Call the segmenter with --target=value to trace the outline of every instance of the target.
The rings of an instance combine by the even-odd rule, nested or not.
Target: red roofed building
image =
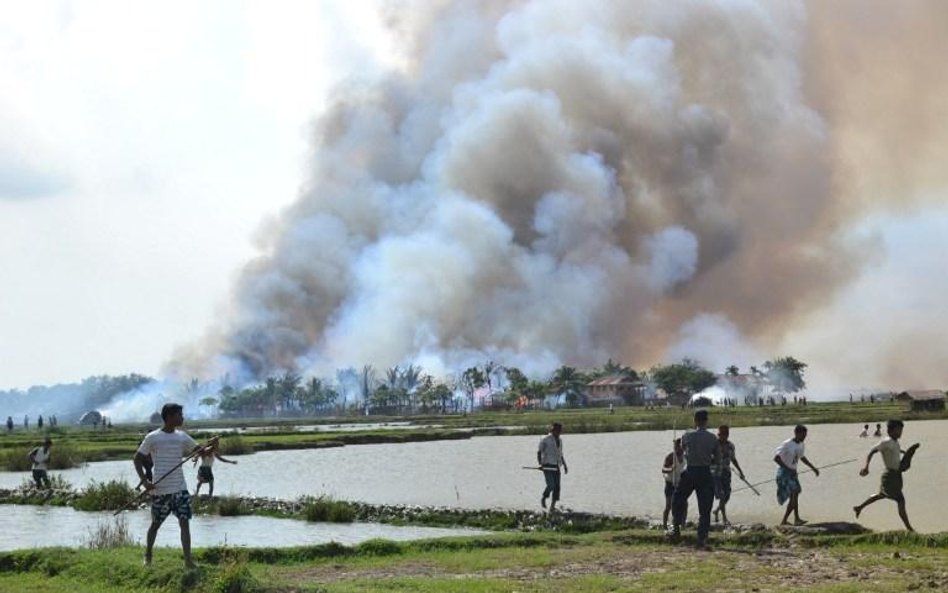
[[[587,405],[595,406],[613,404],[624,405],[643,405],[646,387],[644,383],[628,375],[622,374],[604,376],[586,384],[584,393]]]

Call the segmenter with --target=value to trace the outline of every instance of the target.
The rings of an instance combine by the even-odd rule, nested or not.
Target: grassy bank
[[[419,415],[400,417],[366,417],[196,421],[187,423],[185,427],[199,442],[225,428],[266,429],[242,434],[226,434],[221,440],[224,455],[237,455],[269,450],[304,449],[364,444],[395,443],[469,438],[474,435],[543,434],[552,420],[563,422],[567,433],[585,433],[681,429],[690,425],[692,410],[677,408],[646,409],[639,407],[618,407],[612,415],[604,408],[563,409],[553,411],[481,412],[475,414]],[[899,403],[861,403],[835,402],[780,406],[721,408],[712,408],[712,423],[726,422],[736,427],[778,425],[882,422],[891,417],[913,420],[948,418],[948,412],[912,413]],[[62,426],[47,432],[54,438],[52,469],[62,469],[86,462],[132,458],[135,449],[148,428],[143,425],[120,425],[108,430],[93,430]],[[30,468],[26,453],[41,442],[44,433],[18,431],[0,434],[0,470],[24,471]],[[313,432],[295,430],[298,425],[332,425],[340,422],[374,424],[393,422],[411,422],[414,427],[393,429],[382,426],[366,426],[365,430]]]
[[[877,534],[873,536],[808,538],[768,532],[750,537],[717,538],[713,552],[698,551],[687,545],[670,545],[653,532],[635,530],[583,535],[539,534],[513,534],[400,543],[376,540],[349,547],[337,544],[281,549],[208,548],[196,551],[198,570],[183,572],[179,549],[158,549],[152,569],[140,567],[141,547],[122,547],[106,550],[51,549],[0,553],[0,590],[30,593],[139,592],[172,591],[256,593],[459,592],[517,592],[526,593],[581,591],[590,593],[656,591],[762,591],[785,592],[804,590],[829,593],[922,590],[944,590],[948,585],[948,557],[945,537]]]

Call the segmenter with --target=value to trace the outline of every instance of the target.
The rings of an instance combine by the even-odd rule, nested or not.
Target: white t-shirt
[[[799,460],[805,455],[803,442],[796,442],[792,437],[783,442],[775,451],[775,455],[780,457],[784,464],[791,469],[796,470]]]
[[[900,470],[900,458],[901,452],[898,440],[888,437],[871,449],[880,453],[883,459],[886,468],[892,470]]]
[[[50,451],[46,450],[41,446],[34,449],[31,453],[33,460],[32,470],[48,470],[48,463],[50,456]]]
[[[540,456],[540,462],[542,466],[560,467],[563,463],[562,446],[562,439],[559,440],[559,445],[557,445],[557,438],[550,434],[540,440],[538,449]]]
[[[151,456],[154,463],[153,471],[154,481],[158,483],[152,493],[156,495],[160,495],[176,493],[187,489],[183,470],[180,465],[182,458],[191,453],[197,444],[189,435],[184,432],[177,430],[171,433],[158,429],[147,434],[139,447],[138,453]]]

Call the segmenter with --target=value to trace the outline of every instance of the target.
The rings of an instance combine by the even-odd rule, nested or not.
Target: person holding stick
[[[562,430],[562,423],[554,422],[551,426],[550,433],[540,441],[537,453],[537,461],[544,475],[546,487],[541,495],[541,507],[546,508],[547,497],[552,498],[548,511],[553,512],[560,497],[560,486],[561,482],[560,465],[565,473],[569,473],[563,453],[562,441],[560,437]]]
[[[916,443],[903,452],[900,448],[898,440],[902,435],[905,424],[899,420],[892,419],[887,422],[887,431],[888,437],[871,449],[866,459],[864,467],[859,471],[859,475],[864,477],[868,475],[870,461],[877,452],[881,454],[885,468],[881,476],[880,489],[878,493],[871,496],[861,503],[852,508],[857,519],[864,508],[877,501],[886,498],[896,501],[899,516],[909,532],[914,532],[907,515],[905,498],[903,492],[903,480],[902,475],[910,466],[912,458],[920,445]]]
[[[214,487],[214,477],[212,467],[215,459],[219,460],[224,463],[237,464],[237,461],[224,458],[219,452],[219,447],[216,442],[202,450],[194,459],[194,465],[200,461],[200,465],[198,469],[196,490],[193,497],[198,497],[202,484],[207,483],[209,488],[208,497],[213,497]]]
[[[134,467],[146,491],[152,495],[151,512],[152,521],[147,532],[144,563],[146,567],[151,565],[154,543],[160,527],[169,514],[173,514],[178,518],[185,566],[189,569],[196,568],[191,556],[191,542],[189,524],[192,515],[191,502],[182,468],[182,458],[188,459],[203,449],[188,434],[178,429],[184,423],[183,408],[180,404],[168,403],[160,410],[164,426],[147,434],[138,449],[134,458]],[[148,456],[152,458],[154,465],[154,474],[159,478],[153,482],[146,477],[145,464]]]
[[[719,501],[717,509],[713,511],[715,521],[717,523],[719,512],[725,526],[731,525],[726,514],[726,507],[731,495],[731,485],[732,477],[731,464],[733,464],[741,480],[746,480],[736,456],[736,448],[733,442],[729,441],[729,425],[725,424],[718,427],[718,439],[721,451],[720,461],[718,465],[713,468],[714,488],[715,497]]]
[[[819,469],[809,462],[805,454],[804,441],[807,435],[808,429],[803,425],[797,425],[794,429],[794,436],[781,444],[775,451],[774,461],[778,466],[776,478],[777,488],[777,502],[781,505],[788,501],[786,510],[780,525],[788,525],[789,514],[794,513],[794,525],[803,525],[807,522],[799,516],[799,495],[802,491],[798,476],[797,468],[800,461],[806,464],[819,478]]]
[[[665,457],[662,469],[664,480],[665,507],[662,516],[662,528],[668,530],[668,517],[672,508],[672,504],[674,491],[678,484],[682,473],[685,467],[684,451],[681,442],[681,438],[675,438],[673,441],[673,450]]]

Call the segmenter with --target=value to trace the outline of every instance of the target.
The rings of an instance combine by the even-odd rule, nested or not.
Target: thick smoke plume
[[[739,364],[759,364],[801,316],[826,304],[858,274],[873,246],[848,239],[844,229],[877,199],[860,192],[859,160],[846,159],[858,127],[841,84],[864,90],[875,80],[845,71],[843,52],[868,44],[867,28],[882,27],[882,3],[706,2],[546,0],[401,4],[389,17],[394,36],[405,41],[404,66],[381,81],[354,82],[338,90],[316,128],[311,175],[298,199],[266,233],[259,258],[247,265],[237,285],[232,310],[198,343],[179,352],[169,367],[175,374],[250,380],[286,370],[320,374],[350,366],[418,363],[434,374],[493,359],[538,374],[562,364],[598,365],[611,357],[639,367],[663,361],[670,353],[702,357],[724,344],[735,344]],[[892,138],[888,123],[875,119],[870,97],[862,105],[880,138]],[[915,126],[907,152],[928,144],[933,128]],[[882,49],[870,45],[882,69],[898,70]],[[914,2],[910,10],[945,12],[942,4]],[[946,38],[944,17],[925,32]],[[887,153],[864,136],[874,160]],[[926,103],[921,118],[938,113]]]

